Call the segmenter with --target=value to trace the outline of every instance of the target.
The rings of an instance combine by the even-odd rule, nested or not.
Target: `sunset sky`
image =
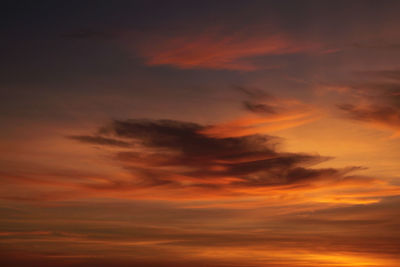
[[[91,266],[210,267],[400,267],[400,1],[287,1],[160,1],[39,1],[8,1],[1,6],[0,80],[0,266],[75,267]]]

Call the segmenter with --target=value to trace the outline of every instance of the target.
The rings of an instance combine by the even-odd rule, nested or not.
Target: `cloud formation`
[[[398,244],[399,236],[396,226],[399,222],[397,211],[399,197],[386,199],[380,203],[321,209],[316,211],[303,211],[292,214],[276,214],[275,210],[262,207],[243,209],[187,208],[166,203],[137,202],[95,203],[86,202],[60,203],[43,207],[32,206],[31,211],[10,217],[18,222],[7,226],[8,231],[0,233],[2,253],[0,259],[3,266],[10,266],[16,263],[20,266],[54,266],[62,259],[61,266],[110,266],[112,262],[120,266],[180,266],[184,264],[192,266],[265,266],[266,262],[270,266],[338,266],[352,264],[358,266],[396,266],[399,250]],[[20,249],[30,251],[21,255],[15,248],[16,244]],[[154,259],[155,252],[159,256]]]
[[[330,158],[315,155],[281,152],[277,149],[278,139],[272,136],[257,134],[243,136],[223,137],[218,137],[207,134],[207,129],[215,126],[205,126],[194,123],[169,120],[128,120],[122,121],[116,120],[99,130],[99,134],[118,140],[119,138],[130,139],[135,148],[129,151],[118,152],[115,157],[122,166],[132,174],[132,180],[111,181],[106,183],[86,185],[90,188],[100,190],[127,190],[145,188],[162,187],[166,190],[184,190],[201,195],[248,195],[263,195],[269,190],[277,189],[284,190],[318,187],[328,185],[332,186],[349,183],[374,183],[370,178],[355,177],[348,174],[358,168],[339,169],[327,168],[320,169],[311,167]],[[86,143],[91,143],[91,135],[77,140]]]
[[[236,89],[245,94],[246,98],[242,103],[244,108],[248,114],[233,120],[209,127],[201,131],[209,136],[220,137],[237,137],[261,133],[263,134],[295,127],[315,121],[321,117],[321,113],[317,108],[302,102],[296,99],[291,99],[276,97],[262,90],[238,86]]]
[[[356,84],[349,87],[349,91],[355,101],[352,103],[343,103],[338,105],[339,108],[346,113],[349,118],[363,122],[375,128],[392,131],[393,133],[392,137],[396,138],[400,136],[400,72],[397,70],[381,70],[377,71],[370,71],[358,73],[362,75],[371,77],[369,81],[360,84]]]
[[[282,55],[311,52],[319,49],[319,45],[310,42],[297,40],[280,33],[263,32],[262,34],[253,32],[252,29],[229,31],[219,28],[211,28],[203,31],[187,33],[183,32],[166,35],[165,33],[159,33],[152,35],[147,34],[139,39],[134,46],[140,56],[144,58],[146,64],[150,66],[167,65],[183,69],[218,69],[248,71],[252,71],[262,68],[275,68],[280,66],[260,66],[251,59],[255,57],[266,56]]]

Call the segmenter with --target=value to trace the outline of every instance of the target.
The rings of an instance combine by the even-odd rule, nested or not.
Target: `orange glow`
[[[3,7],[0,71],[0,267],[307,267],[400,267],[400,261],[400,34],[400,1],[154,1],[97,1],[95,5],[80,1],[25,1],[11,1]]]

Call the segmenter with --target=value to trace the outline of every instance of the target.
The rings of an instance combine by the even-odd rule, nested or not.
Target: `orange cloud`
[[[257,134],[264,134],[294,127],[309,123],[318,119],[323,115],[316,108],[294,99],[287,99],[275,97],[265,93],[266,92],[250,90],[245,88],[239,88],[243,91],[250,97],[250,100],[243,102],[245,109],[250,112],[250,114],[232,121],[212,126],[202,130],[204,134],[215,137],[236,137]]]
[[[212,125],[201,125],[196,123],[167,120],[136,120],[114,121],[102,127],[93,135],[68,135],[67,139],[97,147],[108,156],[100,162],[96,162],[96,166],[114,165],[105,172],[29,172],[4,173],[2,198],[7,200],[22,201],[46,201],[101,198],[124,199],[172,200],[172,201],[212,199],[222,201],[236,198],[243,200],[250,198],[259,198],[250,205],[279,205],[283,197],[287,203],[296,204],[313,203],[318,206],[322,203],[339,204],[374,203],[384,197],[398,194],[398,188],[371,178],[358,176],[353,174],[359,168],[315,168],[316,165],[329,159],[315,154],[293,153],[281,151],[277,148],[280,139],[266,134],[271,132],[298,126],[319,119],[322,114],[316,108],[294,99],[279,98],[262,91],[240,87],[239,90],[247,96],[242,105],[249,114],[233,121]],[[375,187],[376,190],[362,191],[359,187],[366,188]]]
[[[231,32],[224,31],[221,29],[209,29],[205,32],[187,33],[179,33],[168,35],[161,33],[153,34],[157,36],[142,36],[136,47],[138,54],[145,59],[145,63],[150,66],[163,65],[168,65],[183,69],[195,69],[199,68],[236,70],[247,71],[252,71],[263,67],[255,63],[252,58],[260,56],[265,56],[289,54],[308,52],[319,49],[320,45],[304,41],[299,41],[279,33],[252,33],[251,30]],[[275,68],[279,66],[273,65],[266,68]]]

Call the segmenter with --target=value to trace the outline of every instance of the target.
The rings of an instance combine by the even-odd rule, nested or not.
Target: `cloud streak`
[[[167,65],[183,69],[211,69],[249,71],[253,71],[262,68],[276,68],[280,66],[263,66],[256,63],[252,58],[263,56],[272,56],[302,53],[306,53],[319,50],[320,46],[317,44],[305,41],[299,41],[280,33],[268,33],[260,34],[252,33],[253,30],[238,30],[233,32],[217,28],[212,28],[206,30],[194,33],[173,33],[170,35],[159,33],[152,35],[147,34],[139,38],[141,40],[135,44],[136,50],[140,56],[144,58],[146,64],[150,66]]]
[[[246,99],[242,103],[244,109],[248,112],[247,115],[243,116],[231,121],[218,124],[207,128],[201,131],[207,135],[215,137],[237,137],[261,133],[264,134],[295,127],[318,120],[322,114],[317,108],[310,105],[305,104],[298,100],[275,97],[262,90],[243,87],[235,87],[240,91],[246,95]]]
[[[372,127],[379,129],[393,131],[392,137],[396,138],[400,136],[400,72],[397,70],[382,70],[380,71],[370,71],[358,73],[361,75],[368,76],[373,79],[363,83],[350,86],[350,93],[356,101],[353,103],[347,103],[339,104],[338,108],[345,112],[349,118],[363,122]]]

